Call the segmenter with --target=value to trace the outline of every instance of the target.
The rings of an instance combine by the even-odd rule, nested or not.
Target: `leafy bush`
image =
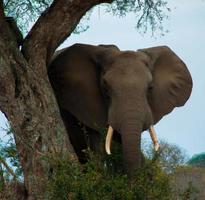
[[[123,171],[121,153],[117,152],[113,153],[112,156],[100,157],[89,152],[90,159],[88,163],[84,165],[80,165],[77,163],[72,163],[66,160],[59,160],[57,156],[49,158],[45,158],[53,165],[54,170],[51,175],[48,185],[48,190],[46,196],[47,199],[52,200],[65,200],[69,199],[76,200],[96,200],[100,199],[109,200],[113,199],[118,200],[128,200],[137,199],[142,200],[147,199],[152,200],[170,200],[172,199],[171,195],[170,178],[166,173],[161,170],[157,160],[147,160],[142,169],[136,171],[135,179],[131,181]],[[119,151],[118,145],[114,146],[113,151]]]

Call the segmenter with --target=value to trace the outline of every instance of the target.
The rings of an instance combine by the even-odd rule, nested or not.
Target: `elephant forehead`
[[[134,78],[132,79],[136,79],[143,78],[144,80],[151,79],[151,72],[147,66],[142,60],[138,60],[137,58],[131,58],[125,57],[127,58],[120,59],[115,62],[112,67],[110,67],[108,71],[105,73],[104,78],[108,81],[114,81],[119,79],[124,80]]]
[[[114,63],[113,61],[113,65],[116,67],[121,68],[121,70],[130,71],[134,71],[142,69],[145,67],[150,68],[149,65],[151,64],[149,56],[148,57],[145,53],[141,52],[127,51],[123,51],[125,52],[121,52],[116,58]]]
[[[150,72],[146,72],[143,76],[142,73],[130,71],[122,70],[118,70],[118,72],[116,73],[108,73],[107,76],[104,77],[105,82],[106,80],[106,85],[114,89],[119,88],[120,90],[130,88],[137,88],[140,86],[149,84],[152,80],[152,76]],[[142,88],[144,88],[143,86]]]
[[[150,60],[150,58],[145,52],[141,51],[135,51],[137,52],[133,51],[122,51],[119,55],[119,57],[123,58],[127,58],[133,60],[139,60],[137,61],[142,60],[140,61]]]

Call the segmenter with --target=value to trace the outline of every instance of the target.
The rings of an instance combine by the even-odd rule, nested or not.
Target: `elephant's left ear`
[[[169,48],[165,46],[155,47],[141,50],[149,56],[152,64],[151,68],[153,76],[153,88],[149,95],[149,101],[152,111],[153,111],[154,123],[156,123],[165,115],[169,113],[176,107],[183,106],[188,99],[191,93],[192,87],[192,79],[190,74],[186,66],[182,60]]]

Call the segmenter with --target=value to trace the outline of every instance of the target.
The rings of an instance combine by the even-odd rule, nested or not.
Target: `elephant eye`
[[[102,86],[104,93],[108,93],[109,87],[107,81],[104,79],[102,79]]]
[[[149,63],[146,61],[144,61],[145,66],[149,68]]]
[[[148,85],[147,91],[146,95],[147,93],[148,102],[153,94],[153,91],[154,87],[152,83]]]
[[[152,82],[148,87],[148,93],[153,91],[154,86],[153,86]]]
[[[149,61],[147,59],[143,58],[141,59],[141,63],[147,67],[148,69],[149,67]]]
[[[106,80],[104,79],[102,79],[102,84],[103,88],[107,90],[108,86],[108,84]]]
[[[102,90],[102,94],[104,98],[107,105],[111,104],[110,103],[110,97],[108,88],[107,83],[103,81],[102,86],[103,86],[101,92]]]

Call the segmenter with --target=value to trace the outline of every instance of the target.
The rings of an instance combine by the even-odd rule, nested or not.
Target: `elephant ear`
[[[165,46],[155,47],[141,50],[145,53],[151,58],[151,68],[153,76],[153,87],[149,94],[148,98],[153,114],[154,119],[154,123],[156,123],[165,115],[169,113],[176,107],[183,106],[188,99],[191,93],[192,87],[192,79],[190,74],[184,62],[169,48]]]
[[[106,45],[96,46],[81,44],[77,44],[65,49],[57,54],[49,67],[49,78],[53,87],[59,106],[61,110],[69,112],[86,125],[92,128],[97,130],[107,124],[107,106],[104,101],[101,87],[100,83],[100,79],[102,67],[102,63],[106,63],[109,61],[109,57],[112,57],[112,50],[114,49],[119,50],[113,45]]]

